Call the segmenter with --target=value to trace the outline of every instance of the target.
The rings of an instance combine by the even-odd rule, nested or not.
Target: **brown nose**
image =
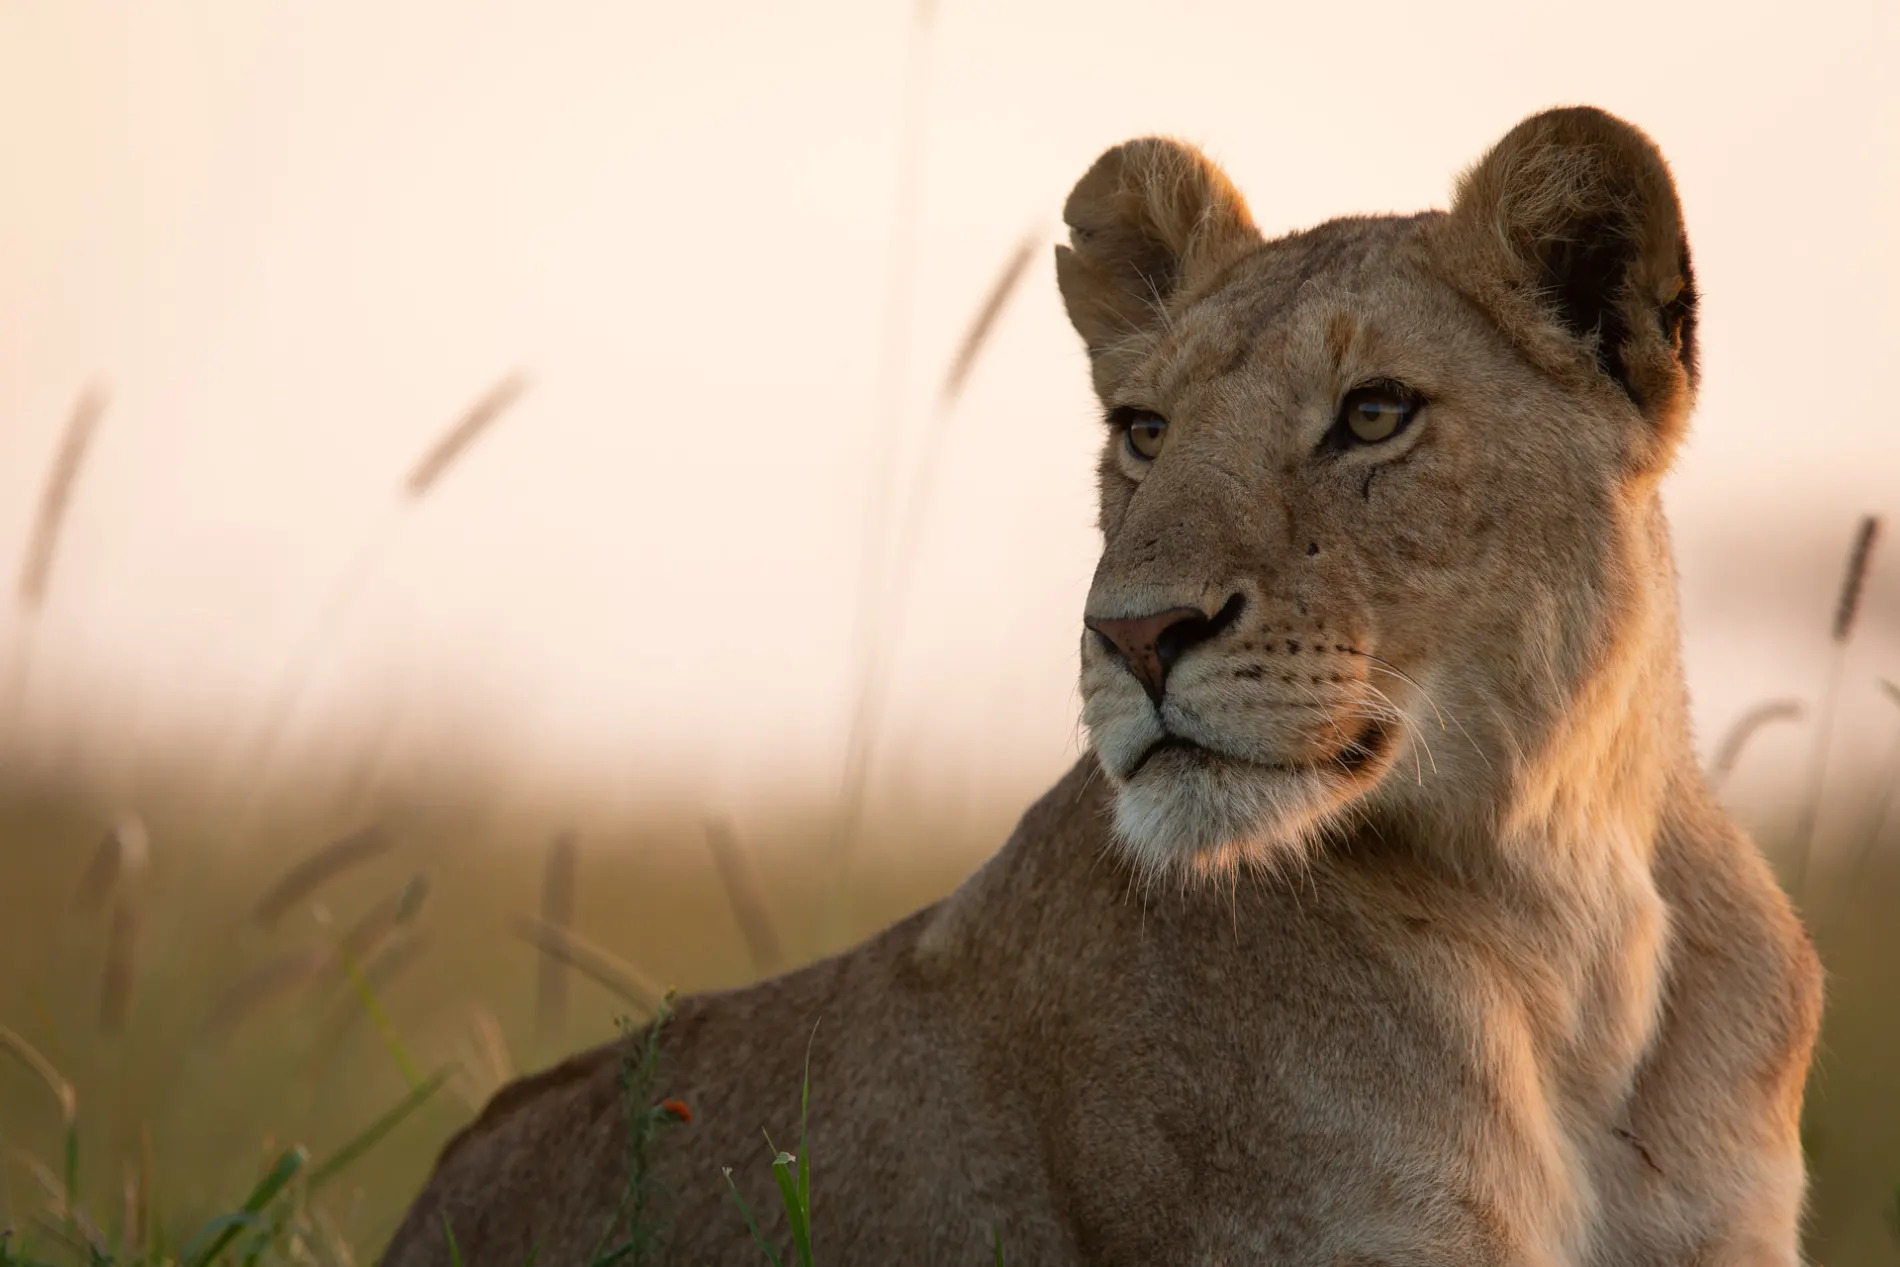
[[[1107,649],[1118,656],[1156,704],[1161,703],[1169,670],[1190,649],[1213,638],[1237,618],[1245,599],[1235,593],[1213,618],[1194,607],[1177,607],[1143,617],[1124,619],[1085,619],[1085,626],[1099,637]]]

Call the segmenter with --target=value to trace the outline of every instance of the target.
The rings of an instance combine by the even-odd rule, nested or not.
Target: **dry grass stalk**
[[[138,1203],[136,1209],[138,1234],[132,1245],[140,1259],[149,1254],[152,1238],[152,1211],[154,1207],[153,1197],[156,1169],[151,1124],[149,1120],[142,1120],[140,1125],[139,1152],[137,1175]]]
[[[135,897],[122,894],[114,904],[100,986],[98,1024],[102,1035],[117,1035],[123,1031],[129,1007],[136,962],[136,946],[140,922],[139,910]]]
[[[346,975],[350,964],[367,965],[418,919],[432,887],[427,873],[417,873],[409,878],[398,892],[381,900],[360,918],[338,942],[330,960],[329,969],[338,976]]]
[[[267,1002],[284,996],[306,984],[333,962],[333,952],[325,946],[304,946],[275,956],[242,977],[220,993],[209,1012],[203,1026],[204,1032],[213,1034],[227,1031]]]
[[[265,928],[273,925],[285,912],[319,887],[347,869],[388,852],[394,846],[393,838],[378,825],[372,824],[324,847],[290,868],[260,899],[253,911],[253,919]]]
[[[1867,827],[1859,841],[1854,854],[1842,871],[1842,880],[1833,915],[1838,917],[1858,894],[1863,875],[1887,829],[1887,824],[1900,800],[1900,732],[1896,732],[1894,739],[1875,777],[1876,792]],[[1877,684],[1890,702],[1900,708],[1900,685],[1881,678]]]
[[[72,494],[106,403],[105,393],[95,384],[84,389],[67,423],[43,487],[17,586],[20,605],[31,613],[43,605],[57,553],[61,532],[70,508]]]
[[[278,746],[308,687],[321,654],[391,544],[403,513],[425,497],[466,450],[525,392],[527,380],[517,372],[505,377],[480,398],[426,450],[403,481],[402,502],[393,508],[386,528],[370,535],[289,656],[264,709],[259,735],[251,748],[255,770],[249,801],[235,820],[238,837],[246,836],[260,811]]]
[[[336,1220],[322,1206],[313,1206],[310,1211],[312,1224],[322,1241],[322,1251],[318,1261],[327,1261],[330,1267],[357,1267],[357,1259],[354,1251]]]
[[[997,276],[960,342],[945,376],[939,395],[940,409],[952,408],[960,396],[976,363],[1000,316],[1023,279],[1042,239],[1040,230],[1032,230],[1023,236]]]
[[[542,884],[541,923],[546,927],[567,933],[573,924],[577,886],[578,846],[573,832],[562,832],[551,841],[545,858]],[[537,1032],[542,1039],[556,1038],[565,1027],[568,1002],[568,966],[555,954],[543,953],[537,977]]]
[[[552,954],[583,975],[592,979],[650,1016],[656,1012],[664,992],[636,968],[573,932],[549,927],[534,917],[521,917],[514,925],[515,933],[545,954]]]
[[[485,1006],[477,1004],[472,1007],[470,1017],[470,1030],[475,1058],[470,1067],[480,1068],[486,1076],[492,1088],[497,1088],[515,1078],[516,1070],[501,1023],[492,1010]]]
[[[0,1051],[5,1051],[43,1083],[58,1104],[63,1126],[69,1129],[75,1124],[77,1113],[77,1097],[72,1085],[49,1060],[17,1033],[4,1025],[0,1025]]]
[[[417,501],[425,497],[451,466],[526,390],[526,378],[518,372],[505,377],[474,403],[420,458],[405,480],[403,493],[409,501]]]
[[[1710,768],[1709,781],[1713,787],[1720,787],[1732,772],[1744,751],[1759,731],[1774,723],[1798,720],[1806,713],[1805,705],[1797,699],[1778,699],[1759,704],[1746,711],[1727,731],[1718,747]]]
[[[977,366],[977,359],[1009,302],[1035,257],[1035,247],[1041,243],[1041,233],[1032,231],[1024,235],[994,281],[959,343],[937,398],[941,409],[955,407],[972,370]]]
[[[103,909],[107,900],[123,877],[128,887],[135,885],[143,875],[149,856],[149,837],[141,820],[136,815],[126,815],[105,834],[74,891],[70,909],[76,914],[89,915]]]
[[[124,1247],[135,1252],[141,1243],[140,1218],[139,1172],[133,1161],[127,1160],[122,1164],[122,1183],[121,1236]]]
[[[1857,618],[1880,529],[1878,516],[1862,516],[1849,552],[1842,586],[1837,598],[1831,632],[1834,650],[1831,658],[1826,685],[1821,698],[1807,788],[1792,841],[1790,875],[1797,897],[1805,895],[1812,850],[1829,761],[1831,741],[1848,647]]]
[[[839,817],[829,869],[833,881],[819,917],[826,925],[835,922],[847,865],[860,828],[891,658],[899,641],[918,551],[953,410],[1012,295],[1017,291],[1043,235],[1033,228],[1021,238],[991,284],[959,343],[939,392],[937,408],[925,434],[900,521],[890,539],[889,572],[893,580],[887,585],[884,568],[868,566],[860,585],[858,676],[853,692],[853,709],[848,728]],[[866,559],[884,563],[884,525],[881,513],[872,520]],[[827,944],[831,930],[823,927],[819,934],[820,944]],[[889,472],[881,470],[876,478],[888,484]]]
[[[85,1209],[54,1194],[49,1194],[49,1201],[54,1207],[54,1216],[34,1215],[34,1224],[42,1234],[59,1242],[79,1260],[91,1263],[108,1263],[112,1261],[107,1240]],[[50,1178],[50,1173],[35,1163],[32,1169]],[[49,1180],[57,1188],[59,1181]],[[72,1233],[76,1230],[79,1235],[77,1240]]]
[[[764,976],[774,972],[782,961],[782,946],[763,898],[761,886],[749,855],[728,825],[716,820],[708,820],[705,829],[707,841],[735,919],[746,942],[755,971]]]
[[[513,1065],[499,1021],[487,1007],[477,1004],[471,1007],[467,1032],[458,1043],[452,1087],[471,1109],[479,1109],[503,1086],[513,1078]]]
[[[362,983],[372,994],[379,995],[394,981],[421,959],[430,944],[426,930],[403,929],[382,945],[362,968]],[[333,1002],[322,1028],[323,1038],[315,1045],[309,1065],[304,1070],[306,1081],[322,1070],[334,1066],[335,1058],[366,1013],[359,994],[353,991]]]
[[[76,915],[92,915],[102,909],[116,882],[120,871],[122,846],[116,830],[109,830],[95,850],[75,890],[69,909]]]
[[[928,68],[934,0],[916,0],[907,34],[894,195],[873,391],[866,519],[857,589],[853,654],[860,665],[877,659],[881,645],[878,628],[882,611],[898,443],[905,424],[904,402],[909,359],[918,228],[921,219],[928,97]],[[862,798],[862,767],[868,763],[868,745],[860,742],[858,716],[868,711],[863,698],[870,669],[862,672],[845,761],[843,806],[833,847],[842,862],[857,827],[856,801]],[[843,878],[833,866],[834,888]],[[830,919],[823,903],[818,918]]]
[[[1881,520],[1876,516],[1863,516],[1851,549],[1847,568],[1837,603],[1832,635],[1835,643],[1845,643],[1850,639],[1860,608],[1875,546],[1881,529]]]

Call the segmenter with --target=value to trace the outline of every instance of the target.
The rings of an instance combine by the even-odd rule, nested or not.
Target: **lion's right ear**
[[[1064,219],[1070,230],[1070,247],[1056,247],[1058,284],[1071,320],[1097,362],[1106,349],[1156,324],[1171,301],[1193,280],[1261,241],[1244,201],[1222,171],[1195,148],[1169,139],[1147,138],[1124,143],[1103,154],[1079,181],[1064,204]]]

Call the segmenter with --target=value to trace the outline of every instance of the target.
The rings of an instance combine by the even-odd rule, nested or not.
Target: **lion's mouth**
[[[1168,733],[1149,745],[1123,775],[1123,779],[1133,779],[1154,760],[1185,762],[1191,769],[1227,763],[1280,773],[1293,773],[1333,769],[1355,779],[1387,753],[1393,738],[1391,729],[1382,721],[1373,720],[1352,740],[1327,757],[1307,762],[1264,762],[1219,751],[1176,734]]]

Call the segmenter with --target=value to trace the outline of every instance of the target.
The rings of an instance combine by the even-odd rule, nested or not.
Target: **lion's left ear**
[[[1671,176],[1658,149],[1640,130],[1603,111],[1579,106],[1540,113],[1519,124],[1462,177],[1438,240],[1439,256],[1459,286],[1480,303],[1531,358],[1552,372],[1612,380],[1671,443],[1679,432],[1692,402],[1697,376],[1695,336],[1696,294],[1681,210]]]

